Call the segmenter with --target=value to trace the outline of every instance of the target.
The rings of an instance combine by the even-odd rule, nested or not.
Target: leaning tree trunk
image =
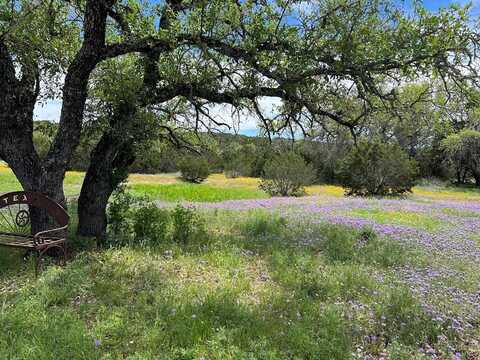
[[[134,155],[132,143],[120,138],[111,131],[104,134],[91,155],[91,161],[84,180],[78,202],[78,210],[79,222],[77,230],[77,235],[96,237],[99,245],[101,245],[105,237],[107,225],[107,219],[106,210],[109,198],[118,185],[125,180],[128,175],[128,169],[134,160]]]
[[[131,130],[131,121],[135,119],[139,104],[134,99],[116,104],[116,108],[110,119],[110,129],[104,133],[91,155],[90,164],[85,177],[78,202],[78,212],[79,222],[77,230],[79,236],[97,237],[97,245],[103,245],[105,238],[107,226],[107,216],[106,211],[109,198],[118,185],[128,177],[128,170],[135,160],[133,145],[133,134],[129,134],[130,138],[125,139],[125,135]],[[149,89],[157,83],[158,72],[156,66],[156,61],[159,55],[158,51],[153,51],[147,55],[144,82],[144,88]]]

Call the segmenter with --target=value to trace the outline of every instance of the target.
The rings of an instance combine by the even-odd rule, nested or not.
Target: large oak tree
[[[468,18],[464,9],[450,9],[437,14],[428,13],[420,7],[407,12],[397,8],[392,0],[325,0],[311,1],[287,0],[165,0],[151,6],[139,1],[101,0],[39,0],[33,1],[1,1],[0,6],[0,83],[2,91],[0,98],[0,157],[9,164],[25,190],[40,191],[60,202],[64,202],[63,181],[71,156],[80,139],[90,78],[101,62],[131,53],[140,54],[144,60],[142,95],[135,100],[140,107],[162,104],[178,97],[187,98],[197,111],[204,112],[206,102],[225,103],[247,107],[256,112],[267,134],[284,130],[308,132],[313,125],[331,121],[353,128],[368,110],[371,95],[386,101],[392,95],[397,84],[427,76],[437,76],[443,79],[474,80],[475,39],[468,25]],[[47,156],[41,159],[34,149],[32,139],[34,106],[56,81],[60,83],[62,106],[58,132]],[[272,119],[263,115],[258,106],[258,99],[263,96],[279,97],[283,102],[280,116]],[[338,107],[338,98],[357,96],[362,109],[354,119]],[[104,156],[107,151],[98,144],[95,155]],[[127,120],[129,112],[120,109],[117,114]]]

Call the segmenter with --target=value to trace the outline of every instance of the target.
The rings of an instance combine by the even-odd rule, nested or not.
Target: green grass
[[[452,358],[449,347],[475,354],[469,332],[460,338],[450,331],[446,323],[439,323],[422,307],[417,297],[394,276],[396,270],[403,267],[446,266],[463,273],[462,278],[441,279],[468,291],[477,291],[479,278],[476,263],[445,258],[433,259],[420,249],[406,248],[394,240],[377,237],[370,229],[356,230],[334,225],[291,222],[279,213],[260,211],[201,210],[197,213],[204,219],[205,230],[190,233],[188,213],[182,219],[167,208],[169,222],[164,235],[150,240],[150,247],[141,246],[135,237],[126,247],[96,250],[92,242],[73,236],[77,217],[73,216],[70,244],[77,254],[64,269],[51,266],[35,280],[32,259],[23,260],[24,252],[0,248],[0,359],[326,359],[364,358],[366,354],[391,359],[428,359],[417,351],[427,343],[435,347],[440,358]],[[230,180],[215,174],[206,184],[197,185],[178,182],[173,176],[137,176],[130,178],[130,192],[168,201],[217,201],[268,197],[256,189],[254,179],[243,179],[230,186]],[[369,218],[376,222],[406,225],[432,231],[441,230],[442,222],[428,215],[394,211],[352,209],[350,215]],[[67,194],[78,194],[83,173],[68,173],[65,184]],[[0,191],[12,191],[18,184],[10,172],[0,169]],[[147,227],[149,219],[160,219],[147,210],[148,217],[140,212],[144,237],[154,236],[158,227]],[[190,240],[178,241],[178,228],[188,230]],[[442,303],[446,311],[463,311]],[[68,208],[74,216],[76,207],[73,202]],[[451,212],[457,217],[469,214]]]
[[[66,268],[51,267],[36,280],[31,278],[33,270],[19,259],[20,254],[8,255],[0,249],[0,329],[0,358],[11,359],[121,359],[201,359],[347,359],[360,346],[371,354],[401,355],[408,359],[415,355],[424,338],[434,344],[442,331],[422,309],[408,289],[379,282],[375,274],[410,261],[411,256],[391,242],[376,237],[369,232],[354,231],[344,227],[320,224],[307,227],[289,223],[280,216],[258,211],[235,213],[227,211],[207,211],[202,213],[208,225],[208,243],[198,238],[199,244],[177,244],[171,240],[162,242],[152,249],[130,247],[83,253],[70,262]],[[297,240],[306,237],[311,239],[310,245],[305,245]],[[365,337],[376,334],[376,341],[365,342]],[[447,337],[447,344],[455,344],[455,337]],[[364,304],[352,311],[352,304]]]
[[[169,175],[156,175],[148,176],[133,174],[129,180],[129,188],[135,195],[145,195],[154,200],[175,201],[216,202],[227,200],[254,199],[266,198],[270,197],[264,192],[257,189],[256,185],[251,184],[254,179],[247,179],[250,181],[244,181],[241,179],[227,179],[222,175],[214,173],[209,180],[214,184],[192,184],[179,181],[175,176]],[[15,177],[11,170],[0,164],[0,193],[4,193],[8,192],[22,190],[21,186]],[[82,183],[85,173],[72,171],[67,173],[64,182],[64,191],[67,196],[77,196],[80,192]]]
[[[0,166],[0,193],[2,193],[21,190],[21,186],[20,184],[12,172],[3,170]]]
[[[137,195],[146,195],[150,198],[168,201],[182,201],[205,202],[218,202],[228,200],[268,198],[268,195],[262,191],[239,187],[231,188],[219,188],[204,184],[177,183],[179,184],[133,184],[129,186],[133,193]]]

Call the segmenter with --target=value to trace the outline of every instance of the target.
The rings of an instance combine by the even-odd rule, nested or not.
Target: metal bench
[[[31,192],[12,192],[0,196],[0,246],[14,248],[23,249],[36,254],[35,273],[37,276],[44,254],[50,250],[55,249],[59,251],[63,258],[63,263],[66,263],[66,237],[69,220],[69,215],[62,206],[51,199],[39,193]],[[41,217],[45,228],[35,230],[32,226],[31,216],[32,212]]]

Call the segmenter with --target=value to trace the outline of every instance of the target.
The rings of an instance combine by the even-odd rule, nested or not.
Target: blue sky
[[[469,3],[473,4],[473,6],[472,13],[476,15],[480,14],[480,0],[455,0],[457,1],[449,0],[424,0],[423,3],[425,7],[431,10],[436,10],[443,7],[447,7],[451,4],[456,3],[461,5],[465,5]]]
[[[424,5],[430,9],[436,9],[443,6],[443,7],[447,6],[451,3],[453,3],[453,1],[449,0],[426,0],[425,2],[424,0]]]
[[[61,101],[57,100],[49,101],[41,105],[37,104],[34,114],[35,119],[58,121],[60,115]],[[472,13],[475,15],[480,15],[480,0],[424,0],[423,3],[425,7],[431,10],[436,10],[440,8],[449,6],[450,4],[457,3],[463,5],[470,3],[474,4]],[[240,132],[249,135],[256,134],[255,123],[253,119],[248,119],[242,128]],[[150,0],[157,3],[160,0]],[[406,3],[413,1],[411,0],[405,0]],[[266,104],[267,108],[272,104]]]

